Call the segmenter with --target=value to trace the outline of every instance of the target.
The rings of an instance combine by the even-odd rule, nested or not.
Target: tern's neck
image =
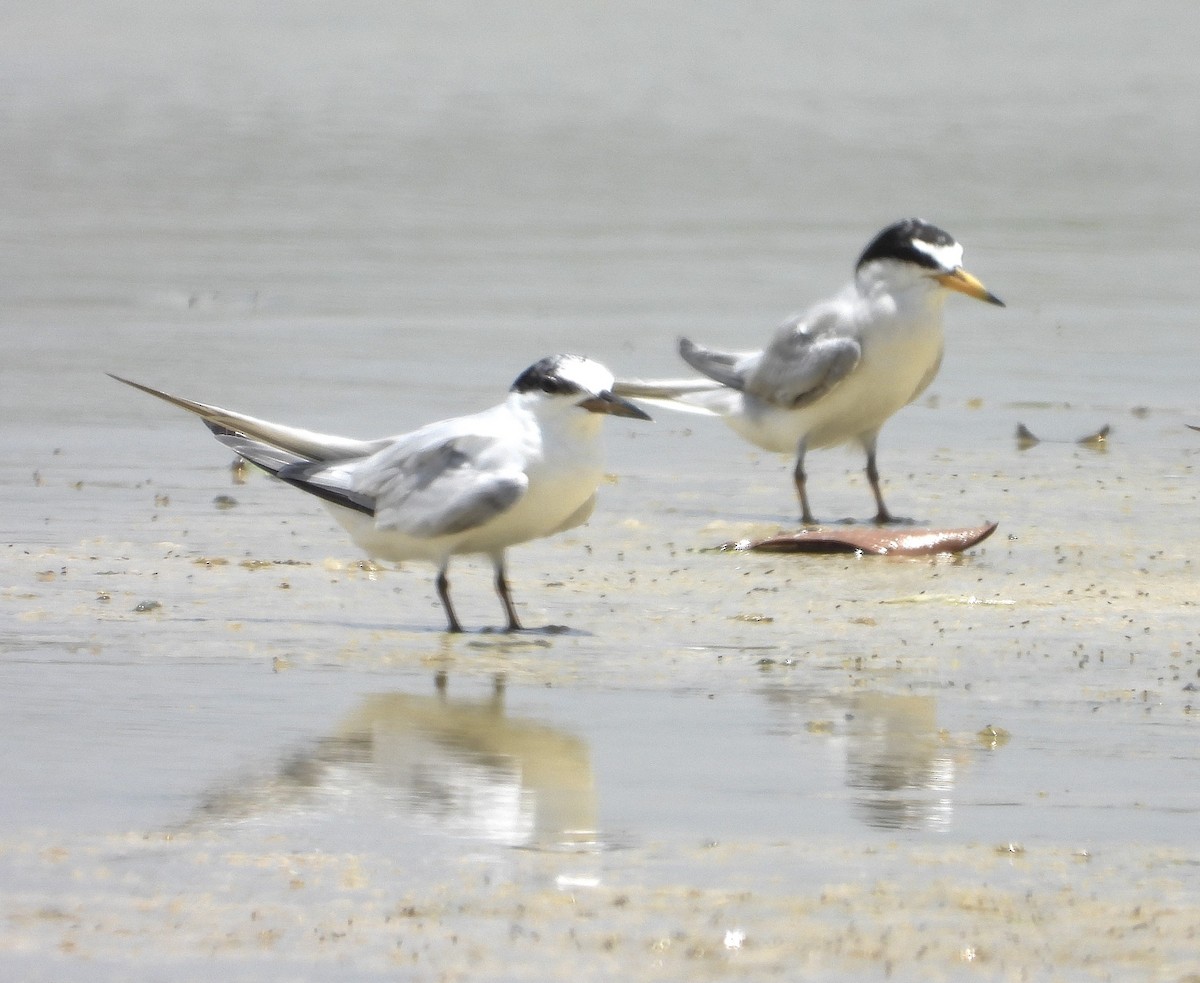
[[[919,276],[906,279],[884,276],[865,276],[860,274],[856,281],[859,294],[868,305],[885,305],[894,309],[896,313],[924,314],[940,316],[946,297],[946,290],[929,277]]]
[[[604,415],[587,411],[567,400],[559,400],[551,403],[529,394],[512,393],[509,397],[510,405],[516,413],[532,421],[546,434],[570,435],[574,439],[586,439],[598,435],[603,425]]]

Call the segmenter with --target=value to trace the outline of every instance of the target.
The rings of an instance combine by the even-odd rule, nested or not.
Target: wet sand
[[[4,848],[7,962],[22,979],[81,979],[125,965],[183,975],[219,964],[264,979],[333,971],[352,979],[409,971],[413,978],[712,978],[905,976],[1007,978],[1045,974],[1182,978],[1192,962],[1200,908],[1191,841],[1197,815],[1195,603],[1187,521],[1175,544],[1149,541],[1162,516],[1136,502],[1191,501],[1187,440],[1154,416],[1124,419],[1105,450],[1049,442],[1021,452],[1008,436],[948,460],[933,453],[891,494],[905,503],[932,489],[930,511],[970,495],[974,482],[1007,489],[1000,533],[954,560],[728,554],[703,548],[766,529],[772,523],[708,519],[653,497],[688,502],[686,482],[644,472],[605,488],[602,513],[576,534],[513,551],[513,585],[526,622],[571,626],[510,637],[483,630],[445,637],[428,570],[378,570],[355,559],[323,512],[261,475],[235,485],[203,430],[182,417],[170,437],[211,459],[193,472],[75,487],[64,453],[8,500],[32,529],[38,516],[69,527],[73,504],[104,501],[141,540],[92,536],[53,548],[7,547],[5,692],[9,799]],[[475,627],[500,619],[485,567],[466,561],[455,579],[463,619]],[[787,498],[786,463],[762,458],[737,505],[766,515]],[[1097,522],[1062,508],[1034,527],[1018,518],[1044,500],[1087,503]],[[1147,475],[1155,441],[1175,447],[1183,468]],[[869,498],[859,476],[823,470],[851,503]],[[634,456],[645,438],[616,438],[616,456]],[[1060,414],[1046,411],[1038,425],[1051,433]]]
[[[9,980],[181,979],[632,980],[719,979],[1193,979],[1200,928],[1197,559],[1196,306],[1195,23],[1190,7],[1145,16],[1108,4],[1088,22],[986,5],[935,32],[918,8],[764,8],[754,30],[736,13],[629,4],[608,18],[572,6],[384,11],[353,3],[338,26],[304,3],[286,23],[264,8],[170,4],[119,11],[65,0],[4,15],[6,157],[0,172],[0,736],[0,968]],[[371,437],[495,403],[522,368],[551,351],[585,351],[623,376],[678,374],[675,338],[751,348],[780,318],[841,285],[866,238],[885,222],[916,211],[964,241],[968,267],[1010,304],[1005,311],[951,298],[944,368],[929,393],[884,428],[879,460],[889,507],[923,525],[1000,524],[992,538],[955,559],[739,554],[713,546],[794,527],[789,462],[756,452],[715,422],[660,413],[653,426],[614,420],[600,507],[586,528],[511,551],[509,576],[528,633],[506,637],[486,564],[460,560],[451,571],[464,637],[447,638],[429,569],[365,564],[319,505],[258,474],[235,479],[228,455],[195,420],[108,380],[106,371],[273,420]],[[813,510],[832,522],[874,511],[858,455],[831,450],[809,457]]]

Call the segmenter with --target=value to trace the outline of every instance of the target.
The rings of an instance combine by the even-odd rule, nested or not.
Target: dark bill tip
[[[580,401],[578,405],[592,412],[601,413],[617,416],[652,421],[651,417],[639,407],[630,401],[617,396],[610,391],[605,391]]]

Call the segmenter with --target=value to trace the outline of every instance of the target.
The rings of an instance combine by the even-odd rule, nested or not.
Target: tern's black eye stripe
[[[540,387],[543,392],[550,394],[559,394],[569,392],[578,388],[572,385],[559,378],[551,376],[545,376],[540,381]]]

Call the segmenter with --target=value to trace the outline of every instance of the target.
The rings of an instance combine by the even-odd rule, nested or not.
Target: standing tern
[[[650,420],[643,410],[612,393],[613,376],[603,365],[578,355],[556,355],[539,360],[515,380],[504,403],[478,413],[436,422],[407,434],[370,441],[326,435],[270,422],[175,396],[117,376],[111,377],[200,416],[216,438],[245,459],[290,484],[321,499],[357,545],[374,558],[388,561],[425,560],[437,566],[437,592],[445,611],[450,633],[463,630],[450,600],[447,570],[452,556],[482,553],[493,560],[496,590],[505,609],[508,631],[521,630],[505,574],[505,550],[510,546],[570,529],[585,522],[593,512],[597,487],[603,477],[599,436],[603,414]]]
[[[837,295],[780,324],[765,350],[739,353],[707,349],[685,338],[679,341],[680,356],[707,379],[616,382],[614,393],[681,410],[720,416],[743,438],[769,451],[796,454],[794,478],[803,524],[815,524],[806,492],[805,456],[808,450],[856,441],[866,454],[866,473],[877,506],[876,523],[895,521],[883,502],[876,462],[877,435],[888,418],[927,389],[939,369],[943,352],[942,305],[951,290],[1000,306],[1005,304],[962,267],[963,248],[946,231],[914,217],[887,226],[871,241],[858,260],[854,280]]]

